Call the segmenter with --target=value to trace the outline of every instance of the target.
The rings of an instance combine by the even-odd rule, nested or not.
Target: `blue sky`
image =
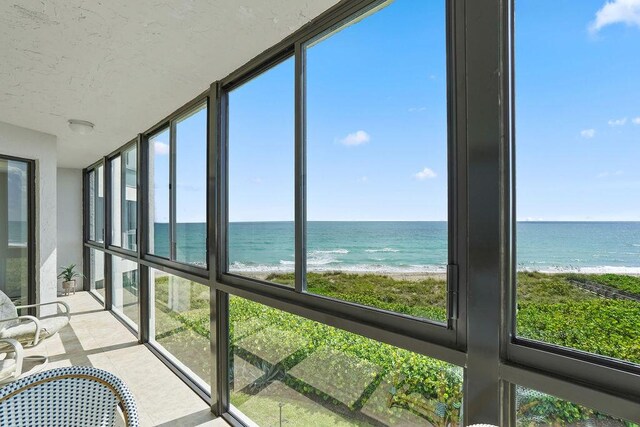
[[[521,0],[516,2],[516,115],[517,199],[518,219],[549,220],[640,220],[640,172],[638,168],[640,151],[640,0],[619,0],[606,2],[602,0]]]
[[[446,218],[446,99],[444,1],[399,1],[311,47],[307,50],[307,124],[308,220],[442,220]],[[230,221],[293,220],[293,118],[293,61],[289,60],[230,93]]]
[[[307,124],[308,220],[443,220],[447,219],[445,17],[444,1],[397,0],[376,13],[307,48]],[[640,220],[640,173],[637,166],[640,148],[640,0],[516,0],[516,91],[517,215],[519,220]],[[289,221],[293,220],[294,180],[294,64],[291,58],[233,91],[229,97],[230,221]],[[202,178],[203,150],[184,150],[184,179],[178,181],[181,214],[184,222],[204,221],[203,186],[193,184]],[[204,114],[184,128],[185,147],[204,137]]]
[[[206,183],[207,177],[206,164],[207,160],[206,151],[207,113],[206,108],[198,108],[186,117],[176,122],[176,210],[177,222],[184,223],[201,223],[206,221]],[[154,217],[156,222],[163,223],[169,223],[169,154],[170,150],[169,139],[169,130],[165,129],[150,138],[150,143],[153,147],[154,181]]]

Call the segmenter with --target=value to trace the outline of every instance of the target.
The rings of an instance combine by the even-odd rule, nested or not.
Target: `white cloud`
[[[414,173],[414,178],[418,180],[423,180],[432,179],[436,177],[437,177],[437,175],[432,169],[425,167],[423,170],[415,174]]]
[[[585,129],[580,132],[580,135],[584,138],[585,138],[589,139],[594,137],[596,133],[595,129]]]
[[[359,130],[354,133],[351,133],[339,141],[344,145],[349,146],[356,146],[368,143],[371,139],[370,135],[366,132],[362,130]]]
[[[359,178],[358,177],[358,182],[363,183],[367,183],[369,179],[368,176],[363,176]]]
[[[621,176],[625,173],[621,170],[616,170],[618,171],[610,172],[607,171],[599,173],[595,176],[598,178],[604,178],[612,176]]]
[[[640,0],[613,0],[611,1],[607,1],[605,5],[596,12],[595,20],[590,24],[589,29],[592,33],[595,33],[606,26],[621,23],[631,26],[634,25],[640,27]]]
[[[263,181],[260,177],[256,177],[252,179],[253,182],[258,185],[261,185]]]
[[[640,125],[640,116],[632,119],[632,123],[636,125]]]
[[[156,155],[160,155],[160,156],[164,155],[168,155],[170,151],[170,148],[168,144],[158,141],[154,141],[154,151]]]
[[[407,110],[410,112],[421,112],[426,110],[426,107],[412,107]]]
[[[608,124],[611,126],[622,126],[626,124],[627,120],[627,119],[625,116],[624,118],[616,119],[612,119],[608,121]]]

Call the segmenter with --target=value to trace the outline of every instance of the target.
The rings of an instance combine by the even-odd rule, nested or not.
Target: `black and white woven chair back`
[[[126,427],[138,427],[139,423],[136,404],[127,386],[119,378],[108,372],[91,367],[74,366],[54,369],[39,373],[14,382],[0,389],[0,425],[20,427],[51,426],[115,426],[118,405],[122,410]]]

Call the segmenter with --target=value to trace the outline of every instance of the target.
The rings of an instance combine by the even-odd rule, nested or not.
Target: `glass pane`
[[[89,253],[90,274],[89,279],[90,290],[95,293],[104,301],[105,296],[104,267],[104,253],[100,251],[90,248]]]
[[[93,235],[96,242],[104,243],[104,211],[105,207],[104,186],[104,166],[100,165],[95,170],[95,180],[93,189],[94,211],[93,210],[94,226]]]
[[[135,262],[112,255],[112,303],[113,311],[117,313],[129,321],[136,330],[138,328],[139,316],[139,285],[138,266]]]
[[[111,169],[111,223],[112,227],[111,236],[111,245],[120,246],[122,245],[121,235],[122,231],[122,195],[121,190],[122,182],[122,166],[121,157],[117,156],[110,161]]]
[[[88,175],[89,189],[89,240],[94,241],[96,240],[96,219],[95,215],[96,211],[96,170],[91,170]]]
[[[171,242],[169,225],[170,215],[170,133],[168,128],[149,138],[149,199],[148,203],[149,209],[149,253],[166,258],[170,258],[170,246]]]
[[[446,266],[448,261],[447,118],[445,1],[398,0],[383,4],[377,11],[361,20],[356,20],[306,45],[307,137],[307,198],[308,202],[307,251],[308,291],[344,300],[438,321],[446,322]]]
[[[171,275],[158,270],[150,269],[150,282],[152,286],[151,298],[154,303],[151,322],[151,341],[162,347],[184,368],[210,386],[211,375],[210,324],[209,288],[204,285]]]
[[[516,386],[516,427],[562,426],[607,427],[633,427],[638,425],[615,418],[592,409],[554,397],[525,387]]]
[[[124,161],[123,165],[125,169],[124,172],[125,180],[123,184],[123,192],[124,194],[122,218],[122,247],[133,251],[137,251],[137,147],[135,146],[124,152],[123,157]]]
[[[229,272],[285,284],[293,284],[294,257],[294,61],[292,57],[229,93],[229,215],[228,238]]]
[[[429,425],[440,426],[459,425],[461,420],[462,388],[463,372],[461,368],[306,319],[238,297],[230,296],[230,385],[231,403],[259,425],[322,426],[370,425],[375,426],[397,425],[408,426]]]
[[[0,159],[0,290],[18,304],[28,304],[29,264],[28,254],[32,239],[29,235],[28,221],[30,213],[28,209],[29,186],[28,171],[28,164],[24,162]]]
[[[206,243],[207,229],[206,225],[207,217],[207,107],[203,106],[194,113],[176,123],[176,228],[175,232],[176,244],[176,260],[182,262],[206,268],[207,264],[207,252]]]
[[[640,56],[628,54],[640,44],[640,29],[623,24],[620,17],[609,14],[603,2],[536,0],[518,0],[516,4],[515,53],[516,96],[517,246],[517,335],[523,337],[636,363],[640,363],[640,287],[640,175],[638,168],[640,120],[637,100],[640,96],[640,82],[637,78]]]

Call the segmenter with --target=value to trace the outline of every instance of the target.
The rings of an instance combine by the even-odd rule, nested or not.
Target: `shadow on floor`
[[[212,413],[208,410],[203,410],[186,415],[161,424],[156,425],[156,427],[191,426],[195,426],[207,424],[212,422],[213,418]],[[220,426],[225,425],[219,420],[216,422],[221,422]]]

